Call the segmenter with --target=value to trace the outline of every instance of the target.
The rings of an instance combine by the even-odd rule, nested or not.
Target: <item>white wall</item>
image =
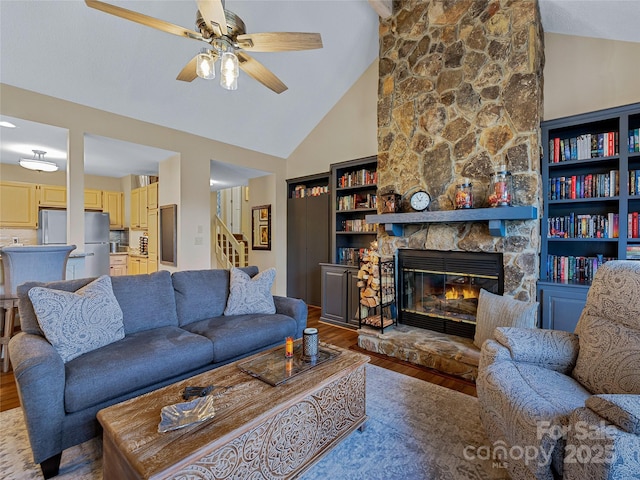
[[[545,33],[544,106],[543,120],[548,120],[632,103],[640,102],[640,43],[627,42]]]

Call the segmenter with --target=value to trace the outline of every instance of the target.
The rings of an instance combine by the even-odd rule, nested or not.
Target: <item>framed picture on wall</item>
[[[252,207],[252,250],[271,250],[271,205],[264,205],[262,206]]]

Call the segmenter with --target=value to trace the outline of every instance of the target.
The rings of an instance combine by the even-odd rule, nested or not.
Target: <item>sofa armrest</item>
[[[289,297],[277,296],[274,295],[273,298],[276,309],[276,313],[289,316],[294,319],[297,323],[296,338],[301,338],[304,330],[307,324],[307,320],[308,310],[307,306],[303,300]]]
[[[604,419],[626,432],[631,433],[636,435],[640,435],[640,395],[622,394],[602,394],[600,395],[594,395],[587,399],[585,406]]]
[[[520,328],[512,327],[498,327],[494,332],[495,339],[509,350],[512,360],[520,362],[531,363],[566,374],[570,372],[575,365],[579,349],[578,336],[572,333],[556,330]]]
[[[14,374],[35,463],[39,463],[62,451],[62,440],[63,424],[65,416],[64,400],[65,382],[65,368],[62,359],[50,343],[43,336],[20,332],[9,341],[9,348]]]

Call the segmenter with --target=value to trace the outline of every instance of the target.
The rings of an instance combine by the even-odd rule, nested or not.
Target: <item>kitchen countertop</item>
[[[148,258],[148,255],[146,254],[142,254],[134,252],[129,252],[128,255],[132,257],[143,258]]]

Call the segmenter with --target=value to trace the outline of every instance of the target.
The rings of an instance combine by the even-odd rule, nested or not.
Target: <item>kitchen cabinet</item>
[[[160,183],[156,182],[151,184],[146,187],[147,191],[147,209],[151,210],[159,208],[158,201],[158,187]]]
[[[140,206],[139,208],[140,200],[140,189],[132,189],[130,198],[131,202],[130,207],[130,229],[140,229]]]
[[[102,190],[85,189],[84,194],[84,204],[85,210],[95,210],[102,211],[103,207],[102,198]]]
[[[129,275],[148,274],[148,260],[146,257],[136,256],[129,256],[128,261],[127,268],[127,272]]]
[[[358,267],[354,266],[331,264],[321,264],[321,283],[322,288],[321,311],[320,320],[340,326],[357,329],[359,325],[358,311],[359,303],[359,289],[357,285],[357,277]]]
[[[116,255],[110,255],[110,276],[120,276],[127,275],[127,266],[128,254],[118,254]]]
[[[131,190],[131,195],[130,228],[139,230],[142,229],[146,229],[148,224],[147,214],[148,208],[147,202],[148,196],[148,187],[142,187]],[[156,191],[157,194],[157,186]],[[156,203],[157,205],[157,198]]]
[[[27,183],[17,182],[0,182],[0,227],[37,228],[37,215],[38,209],[37,204],[36,185]]]
[[[108,213],[110,220],[110,229],[122,229],[124,226],[124,211],[123,206],[124,202],[123,197],[124,196],[122,192],[112,191],[102,191],[103,199],[103,212]]]
[[[67,202],[66,187],[62,186],[44,185],[38,185],[39,198],[38,202],[41,207],[66,208]]]
[[[158,208],[148,210],[147,219],[148,217],[148,225],[147,229],[148,233],[148,242],[147,246],[148,252],[148,274],[157,271],[158,263],[158,233],[159,223]]]

